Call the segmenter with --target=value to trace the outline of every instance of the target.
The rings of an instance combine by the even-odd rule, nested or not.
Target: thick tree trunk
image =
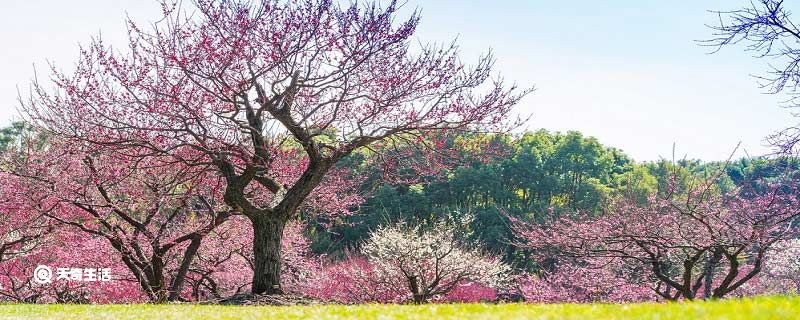
[[[282,236],[286,221],[280,218],[257,216],[251,218],[254,234],[253,238],[254,268],[254,272],[252,284],[252,294],[283,294],[280,281],[281,267],[281,257],[280,253]]]
[[[153,293],[149,296],[152,303],[162,303],[167,301],[167,295],[168,297],[167,289],[164,282],[164,265],[163,258],[157,255],[153,255],[151,258],[150,269],[145,271],[147,275],[150,289]]]
[[[412,292],[412,296],[414,304],[421,304],[425,302],[426,298],[424,294],[422,294],[417,282],[417,278],[418,277],[414,276],[412,277],[408,277],[409,287],[410,291]]]
[[[150,256],[150,262],[144,266],[143,270],[144,276],[143,274],[144,279],[139,279],[139,283],[147,294],[147,296],[152,303],[163,303],[167,301],[167,288],[164,284],[164,259],[155,253],[154,255]]]

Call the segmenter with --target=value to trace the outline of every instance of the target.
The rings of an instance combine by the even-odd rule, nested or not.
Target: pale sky
[[[629,0],[591,1],[499,0],[457,1],[453,0],[421,1],[408,0],[407,8],[421,7],[423,18],[417,37],[424,42],[444,42],[458,36],[465,62],[474,61],[479,54],[491,48],[498,60],[496,69],[508,81],[515,81],[522,86],[534,86],[538,89],[517,106],[518,112],[532,115],[528,129],[576,130],[598,138],[603,144],[619,148],[637,160],[652,160],[671,156],[673,142],[677,145],[678,156],[708,160],[724,160],[739,141],[750,155],[766,154],[763,137],[800,119],[791,118],[790,111],[779,107],[785,96],[765,95],[751,75],[763,74],[769,61],[754,59],[740,47],[731,47],[713,55],[707,54],[711,49],[698,46],[693,40],[708,38],[712,32],[704,26],[717,18],[706,10],[735,9],[750,2],[746,0],[663,1]],[[24,92],[36,66],[41,80],[47,76],[47,60],[67,70],[75,62],[78,44],[101,32],[106,42],[124,44],[125,36],[124,20],[126,13],[138,21],[153,21],[161,10],[155,2],[144,0],[2,0],[0,4],[0,98],[0,126],[17,118],[17,85]]]

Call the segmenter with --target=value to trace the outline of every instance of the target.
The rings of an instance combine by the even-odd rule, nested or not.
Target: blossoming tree
[[[409,297],[415,304],[424,303],[433,298],[446,295],[457,286],[475,283],[491,288],[498,288],[506,285],[510,278],[511,268],[495,257],[490,256],[475,248],[470,248],[459,242],[455,235],[457,231],[455,225],[439,221],[430,230],[419,226],[413,227],[402,224],[381,228],[371,233],[369,240],[364,244],[362,251],[370,264],[369,273],[356,278],[358,282],[372,283],[367,287],[374,288],[376,283],[397,293],[405,292],[398,297]]]
[[[537,275],[526,275],[519,278],[517,282],[517,290],[527,302],[542,303],[594,303],[601,302],[624,303],[648,301],[655,300],[656,296],[647,282],[641,281],[631,274],[624,265],[624,261],[615,261],[610,264],[606,261],[601,265],[593,265],[586,263],[579,264],[567,262],[562,262],[550,271],[542,272]]]
[[[778,242],[767,252],[765,264],[765,270],[766,276],[789,281],[794,284],[796,292],[800,292],[800,239],[791,239]]]
[[[338,162],[353,151],[388,144],[427,145],[431,133],[468,130],[506,129],[512,106],[529,91],[506,86],[501,80],[490,80],[493,58],[488,54],[471,67],[460,62],[455,44],[448,46],[426,45],[416,47],[412,37],[420,18],[416,13],[397,23],[399,6],[394,0],[385,5],[357,2],[343,6],[328,0],[285,1],[281,0],[241,1],[195,0],[195,15],[171,1],[162,2],[164,16],[149,29],[129,20],[129,46],[116,51],[98,38],[82,50],[73,73],[53,72],[55,89],[34,82],[32,97],[23,104],[29,120],[55,134],[121,153],[131,148],[147,150],[133,155],[163,157],[185,166],[207,168],[223,179],[223,200],[229,207],[248,218],[253,228],[254,271],[252,293],[280,293],[280,247],[284,226]],[[296,146],[301,153],[287,155],[287,150]],[[277,165],[281,160],[295,164],[290,167]]]
[[[32,289],[29,274],[32,268],[28,268],[32,260],[40,255],[43,248],[49,239],[41,235],[51,232],[53,225],[42,215],[30,210],[23,200],[25,191],[17,188],[17,177],[4,172],[0,172],[0,236],[0,278],[0,300],[24,302],[35,302],[42,293]]]
[[[665,299],[721,298],[735,290],[757,275],[763,269],[767,251],[777,242],[797,236],[796,220],[800,215],[800,202],[795,184],[791,183],[774,186],[760,193],[738,191],[723,196],[714,192],[713,178],[681,192],[669,192],[663,197],[652,196],[646,205],[640,205],[626,198],[611,208],[607,214],[595,217],[580,213],[573,215],[563,215],[542,226],[514,220],[515,233],[523,240],[521,246],[536,250],[540,257],[557,257],[584,265],[606,266],[624,263],[647,275],[640,281],[650,282],[655,293]]]
[[[150,300],[156,302],[178,299],[188,270],[205,236],[212,230],[227,220],[234,213],[222,203],[218,185],[210,175],[194,167],[163,163],[156,157],[134,157],[118,154],[105,154],[52,139],[46,149],[17,156],[10,173],[18,177],[15,187],[24,192],[23,201],[31,213],[39,214],[78,231],[107,240],[108,247],[99,249],[116,253]]]

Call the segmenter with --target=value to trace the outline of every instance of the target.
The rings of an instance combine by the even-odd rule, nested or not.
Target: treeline
[[[472,217],[469,232],[485,249],[498,254],[517,268],[531,270],[535,268],[528,252],[513,244],[515,237],[506,214],[527,222],[540,222],[561,214],[578,211],[600,216],[608,210],[610,202],[623,197],[638,199],[643,204],[649,196],[673,190],[669,183],[687,184],[716,175],[717,193],[724,193],[755,181],[767,181],[789,170],[794,171],[800,168],[798,161],[781,158],[744,158],[727,161],[706,162],[690,159],[663,159],[651,162],[637,162],[619,149],[604,145],[594,138],[575,131],[563,133],[540,130],[516,135],[464,135],[450,138],[449,147],[456,149],[457,162],[466,163],[433,175],[424,176],[411,183],[384,180],[382,175],[384,168],[375,166],[359,153],[344,160],[341,166],[350,168],[364,179],[359,191],[366,199],[350,215],[338,217],[335,221],[323,220],[309,212],[301,217],[309,223],[308,234],[313,252],[340,258],[359,247],[368,237],[371,231],[403,221],[415,224],[428,224],[465,214]],[[31,131],[25,123],[17,122],[0,130],[0,152],[17,143]],[[452,140],[474,140],[483,142],[484,148],[464,148],[468,143],[455,144]],[[406,163],[423,163],[425,159],[405,159]],[[403,153],[403,157],[414,157],[416,153]]]
[[[369,196],[351,215],[333,222],[324,221],[325,227],[311,228],[312,249],[317,253],[339,256],[358,247],[368,236],[371,230],[402,221],[418,224],[430,223],[454,215],[471,215],[473,219],[470,227],[475,240],[489,250],[499,254],[519,268],[530,269],[534,267],[526,252],[513,245],[514,236],[505,213],[526,221],[537,222],[562,213],[579,211],[601,216],[608,207],[609,202],[622,197],[634,197],[643,203],[651,195],[668,192],[670,183],[687,184],[717,175],[717,192],[724,193],[751,181],[764,181],[777,176],[786,169],[795,170],[799,167],[796,161],[765,158],[745,158],[728,161],[706,162],[688,159],[663,159],[651,162],[636,162],[619,149],[601,144],[598,140],[575,131],[564,133],[539,130],[518,135],[459,137],[465,139],[491,139],[492,153],[486,161],[473,160],[466,165],[411,183],[393,183],[380,180],[380,169],[370,170],[368,165],[359,173],[368,176],[361,192]],[[476,150],[460,150],[464,159],[476,159]]]

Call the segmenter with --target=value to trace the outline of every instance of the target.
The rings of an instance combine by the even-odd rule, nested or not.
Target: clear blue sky
[[[746,0],[621,1],[549,1],[539,0],[409,1],[406,8],[422,8],[423,20],[417,36],[423,41],[448,41],[458,35],[464,57],[468,62],[491,47],[498,60],[497,69],[508,80],[538,88],[517,107],[520,113],[533,115],[528,129],[577,130],[596,137],[604,144],[622,149],[637,160],[652,160],[671,156],[673,142],[677,145],[677,156],[711,160],[725,159],[739,140],[750,155],[767,153],[763,137],[794,122],[788,110],[777,107],[785,97],[764,94],[750,75],[764,73],[768,61],[755,60],[739,48],[728,48],[717,54],[708,55],[709,48],[699,47],[693,40],[707,38],[711,33],[703,24],[715,22],[716,17],[705,10],[732,9],[750,3]],[[77,55],[77,46],[99,32],[111,43],[123,43],[125,34],[123,20],[126,13],[138,21],[152,20],[158,16],[159,5],[145,0],[2,0],[0,6],[0,121],[3,126],[17,117],[17,85],[24,93],[36,63],[40,77],[46,76],[48,60],[68,69]]]

